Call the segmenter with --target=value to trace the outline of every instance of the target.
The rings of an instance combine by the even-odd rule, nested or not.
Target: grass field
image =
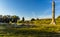
[[[1,30],[0,31],[0,37],[60,37],[60,20],[59,22],[60,19],[56,19],[56,25],[49,24],[51,23],[51,19],[43,19],[45,20],[40,20],[30,21],[29,24],[34,24],[34,26],[27,27],[25,26],[22,28],[8,28]],[[32,22],[34,23],[31,23]],[[21,23],[20,22],[20,24],[21,24]]]
[[[39,26],[31,28],[8,28],[4,30],[0,30],[1,34],[0,32],[0,37],[55,37],[60,36],[60,25],[43,25]]]

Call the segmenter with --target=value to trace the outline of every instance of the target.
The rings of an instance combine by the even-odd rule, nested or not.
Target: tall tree
[[[25,18],[23,16],[22,19],[23,23],[25,20]]]

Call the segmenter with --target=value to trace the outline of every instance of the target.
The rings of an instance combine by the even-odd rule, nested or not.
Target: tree
[[[25,18],[23,16],[22,19],[23,23],[25,20]]]
[[[17,16],[15,15],[11,17],[11,21],[16,23],[18,21],[16,20],[20,20],[21,19]]]
[[[16,24],[17,20],[21,20],[20,19],[18,16],[14,15],[15,16],[5,15],[7,16],[2,16],[2,18],[0,18],[0,22],[7,23],[9,23],[11,20],[11,22],[15,22]]]
[[[8,17],[7,16],[3,16],[3,22],[6,23],[7,23],[8,19]]]
[[[34,17],[33,19],[32,17],[31,21],[35,21]]]
[[[57,17],[59,20],[60,16]]]
[[[39,20],[39,18],[36,19]]]
[[[2,22],[7,23],[9,23],[10,22],[10,18],[7,16],[3,16],[2,18]]]

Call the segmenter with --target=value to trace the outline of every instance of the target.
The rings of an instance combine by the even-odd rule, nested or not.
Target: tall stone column
[[[55,1],[53,0],[52,3],[52,20],[51,24],[56,24],[55,21]]]

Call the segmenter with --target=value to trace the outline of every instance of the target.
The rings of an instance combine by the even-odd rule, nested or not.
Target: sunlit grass
[[[50,24],[51,22],[51,20],[46,20],[48,21],[45,20],[41,21],[39,20],[35,20],[37,21],[33,21],[34,26],[33,28],[32,24],[30,20],[30,25],[31,23],[30,27],[26,27],[18,28],[9,28],[5,29],[5,31],[1,33],[5,33],[6,34],[2,34],[1,37],[42,37],[55,36],[54,34],[60,33],[60,22],[59,24],[60,21],[56,21],[56,25]],[[23,23],[17,23],[18,25]],[[5,36],[2,36],[3,35]]]

